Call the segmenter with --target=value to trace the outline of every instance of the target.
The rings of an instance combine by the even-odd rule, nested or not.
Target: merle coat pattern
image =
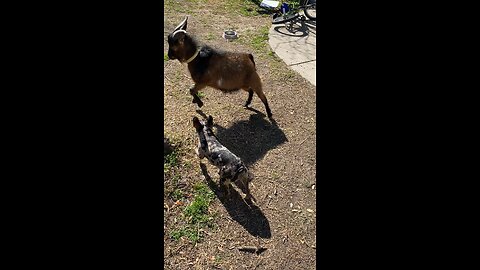
[[[201,121],[196,117],[193,118],[193,124],[197,132],[198,138],[198,147],[196,151],[200,159],[207,158],[210,162],[212,164],[219,168],[220,182],[223,186],[227,188],[227,192],[229,192],[230,181],[236,184],[246,195],[245,199],[252,199],[248,185],[253,177],[244,164],[241,159],[234,154],[219,142],[212,130],[213,122],[212,116],[209,116],[207,122]]]

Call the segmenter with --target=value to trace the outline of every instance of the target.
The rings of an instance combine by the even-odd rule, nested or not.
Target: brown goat
[[[254,59],[252,54],[229,52],[225,52],[214,49],[206,45],[202,46],[191,36],[187,34],[186,30],[188,17],[186,17],[173,31],[168,37],[168,45],[169,43],[168,55],[169,59],[176,59],[183,63],[187,63],[192,78],[195,84],[190,90],[190,93],[193,97],[192,103],[197,103],[198,107],[202,107],[203,103],[197,95],[198,91],[208,86],[226,92],[233,92],[242,89],[248,92],[248,98],[244,106],[248,107],[252,100],[254,91],[264,104],[268,117],[271,118],[272,114],[268,104],[267,99],[263,93],[261,79],[256,71]]]

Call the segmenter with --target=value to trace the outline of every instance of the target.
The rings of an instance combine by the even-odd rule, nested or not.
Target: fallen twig
[[[301,143],[298,144],[300,145],[304,143],[308,138],[309,137],[305,138]]]
[[[164,78],[170,82],[173,83],[165,74],[164,77]]]
[[[257,255],[261,253],[267,249],[267,248],[262,247],[248,246],[243,246],[238,248],[239,251],[243,251],[252,253],[256,253]]]

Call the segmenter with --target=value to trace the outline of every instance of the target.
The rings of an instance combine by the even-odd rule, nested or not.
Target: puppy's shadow
[[[199,163],[208,185],[219,199],[233,220],[234,220],[244,227],[252,236],[257,236],[263,238],[271,238],[271,232],[269,222],[268,220],[259,208],[251,202],[248,204],[243,200],[242,195],[237,192],[234,188],[230,187],[230,194],[227,198],[226,191],[213,181],[209,175],[205,164]]]

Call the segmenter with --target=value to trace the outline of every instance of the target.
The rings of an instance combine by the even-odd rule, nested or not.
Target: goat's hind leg
[[[253,92],[254,92],[250,87],[248,90],[248,98],[244,106],[246,108],[248,108],[250,106],[253,96]]]
[[[258,96],[262,101],[265,107],[267,114],[268,117],[271,118],[272,118],[272,114],[269,106],[268,103],[267,99],[264,94],[261,90],[261,88],[258,92],[257,90],[256,92]]]
[[[272,116],[272,115],[267,99],[263,93],[261,81],[259,76],[255,73],[254,77],[250,81],[250,89],[252,89],[257,95],[260,98],[264,105],[267,113],[267,115],[270,119]]]
[[[198,91],[206,87],[205,86],[205,85],[196,84],[190,89],[190,93],[193,97],[192,103],[197,103],[198,106],[201,107],[203,106],[203,103],[198,96]]]

